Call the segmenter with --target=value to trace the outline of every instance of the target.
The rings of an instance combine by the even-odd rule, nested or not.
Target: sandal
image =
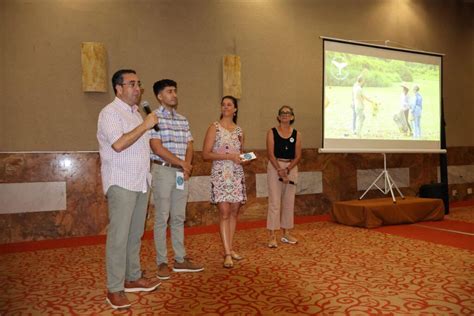
[[[233,251],[231,251],[231,255],[232,259],[239,261],[240,260],[244,259],[244,257]]]
[[[232,255],[230,254],[226,254],[224,257],[224,261],[223,266],[225,268],[229,268],[227,269],[233,268],[233,266]]]
[[[271,248],[276,248],[278,247],[276,239],[276,236],[273,235],[273,237],[272,235],[268,244],[268,247]]]

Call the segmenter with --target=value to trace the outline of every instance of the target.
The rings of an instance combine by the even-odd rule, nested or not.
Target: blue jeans
[[[413,132],[414,130],[413,137],[415,139],[420,139],[421,137],[421,115],[414,115],[413,118]]]

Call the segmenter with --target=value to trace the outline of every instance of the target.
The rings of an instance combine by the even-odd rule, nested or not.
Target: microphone
[[[141,105],[146,113],[147,115],[151,113],[152,112],[149,105],[149,102],[145,100],[146,101],[142,101]],[[159,131],[159,127],[158,124],[155,124],[153,128],[154,128],[155,131]]]
[[[290,180],[288,183],[293,185],[297,185],[296,184],[295,182]],[[281,178],[277,179],[282,182],[283,182],[283,179]]]

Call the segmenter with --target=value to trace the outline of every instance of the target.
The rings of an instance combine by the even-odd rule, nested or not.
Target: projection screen
[[[323,147],[319,152],[372,152],[383,153],[398,152],[402,153],[445,152],[441,145],[442,55],[440,54],[380,46],[323,37],[323,80],[324,84],[323,95]]]

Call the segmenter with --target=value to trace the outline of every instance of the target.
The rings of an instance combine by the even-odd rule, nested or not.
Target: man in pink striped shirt
[[[160,284],[159,280],[154,279],[143,278],[140,263],[140,254],[141,238],[143,234],[149,195],[150,179],[151,179],[149,155],[150,151],[150,137],[149,130],[158,122],[158,118],[153,112],[143,120],[137,106],[141,93],[141,84],[135,71],[130,69],[124,69],[116,72],[112,78],[112,85],[116,96],[113,102],[104,107],[99,115],[97,136],[101,161],[101,170],[103,189],[108,201],[108,211],[109,221],[106,245],[107,295],[106,300],[114,309],[129,308],[131,304],[124,292],[154,291]]]

